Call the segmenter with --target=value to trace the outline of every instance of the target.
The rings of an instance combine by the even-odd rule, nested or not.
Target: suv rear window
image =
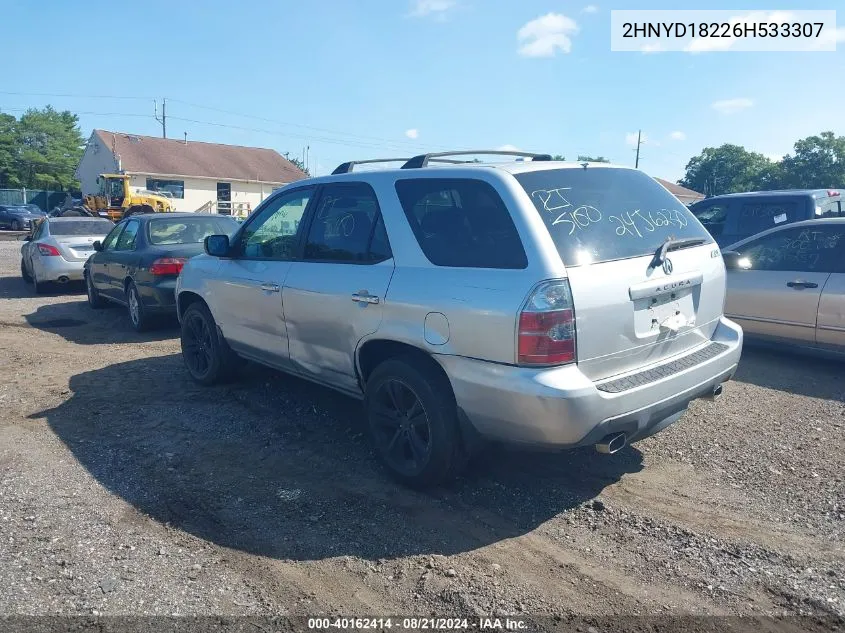
[[[407,219],[425,256],[436,266],[508,269],[522,269],[527,267],[527,258],[521,241],[507,208],[493,187],[485,182],[473,179],[427,179],[405,179],[397,181],[395,187]]]
[[[666,239],[702,239],[712,243],[712,238],[686,207],[657,182],[642,172],[630,169],[591,167],[581,169],[551,169],[514,174],[517,180],[526,191],[544,222],[565,265],[572,266],[636,257],[654,253]]]

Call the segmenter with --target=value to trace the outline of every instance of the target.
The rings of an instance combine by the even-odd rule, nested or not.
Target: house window
[[[184,181],[178,180],[165,180],[161,179],[147,178],[146,183],[146,189],[153,192],[158,192],[173,198],[184,199]]]

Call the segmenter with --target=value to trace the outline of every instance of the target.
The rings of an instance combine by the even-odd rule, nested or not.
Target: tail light
[[[150,273],[153,275],[178,275],[181,271],[186,261],[186,258],[176,258],[166,257],[155,260],[150,267]]]
[[[60,256],[59,250],[55,247],[51,245],[42,243],[38,243],[37,246],[39,253],[43,256]]]
[[[829,197],[835,197],[840,195],[840,192],[835,190],[829,190],[828,189],[827,194]]]
[[[519,315],[518,334],[518,363],[522,365],[554,365],[576,362],[575,335],[575,314],[568,280],[559,280],[544,283],[534,290]]]

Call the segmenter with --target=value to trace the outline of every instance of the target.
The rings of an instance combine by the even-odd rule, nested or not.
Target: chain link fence
[[[24,188],[20,189],[0,189],[0,205],[35,204],[44,211],[48,212],[55,207],[63,205],[67,197],[72,194],[67,192],[27,189]]]

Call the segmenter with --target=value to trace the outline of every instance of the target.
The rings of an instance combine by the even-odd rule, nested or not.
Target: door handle
[[[260,288],[264,291],[271,292],[279,292],[280,288],[279,284],[271,283],[262,283]]]
[[[795,281],[787,282],[786,286],[793,288],[817,288],[819,284],[812,282],[808,282],[797,280],[799,281]]]
[[[366,290],[361,292],[352,294],[352,301],[354,302],[372,304],[379,304],[379,296],[370,295]]]

